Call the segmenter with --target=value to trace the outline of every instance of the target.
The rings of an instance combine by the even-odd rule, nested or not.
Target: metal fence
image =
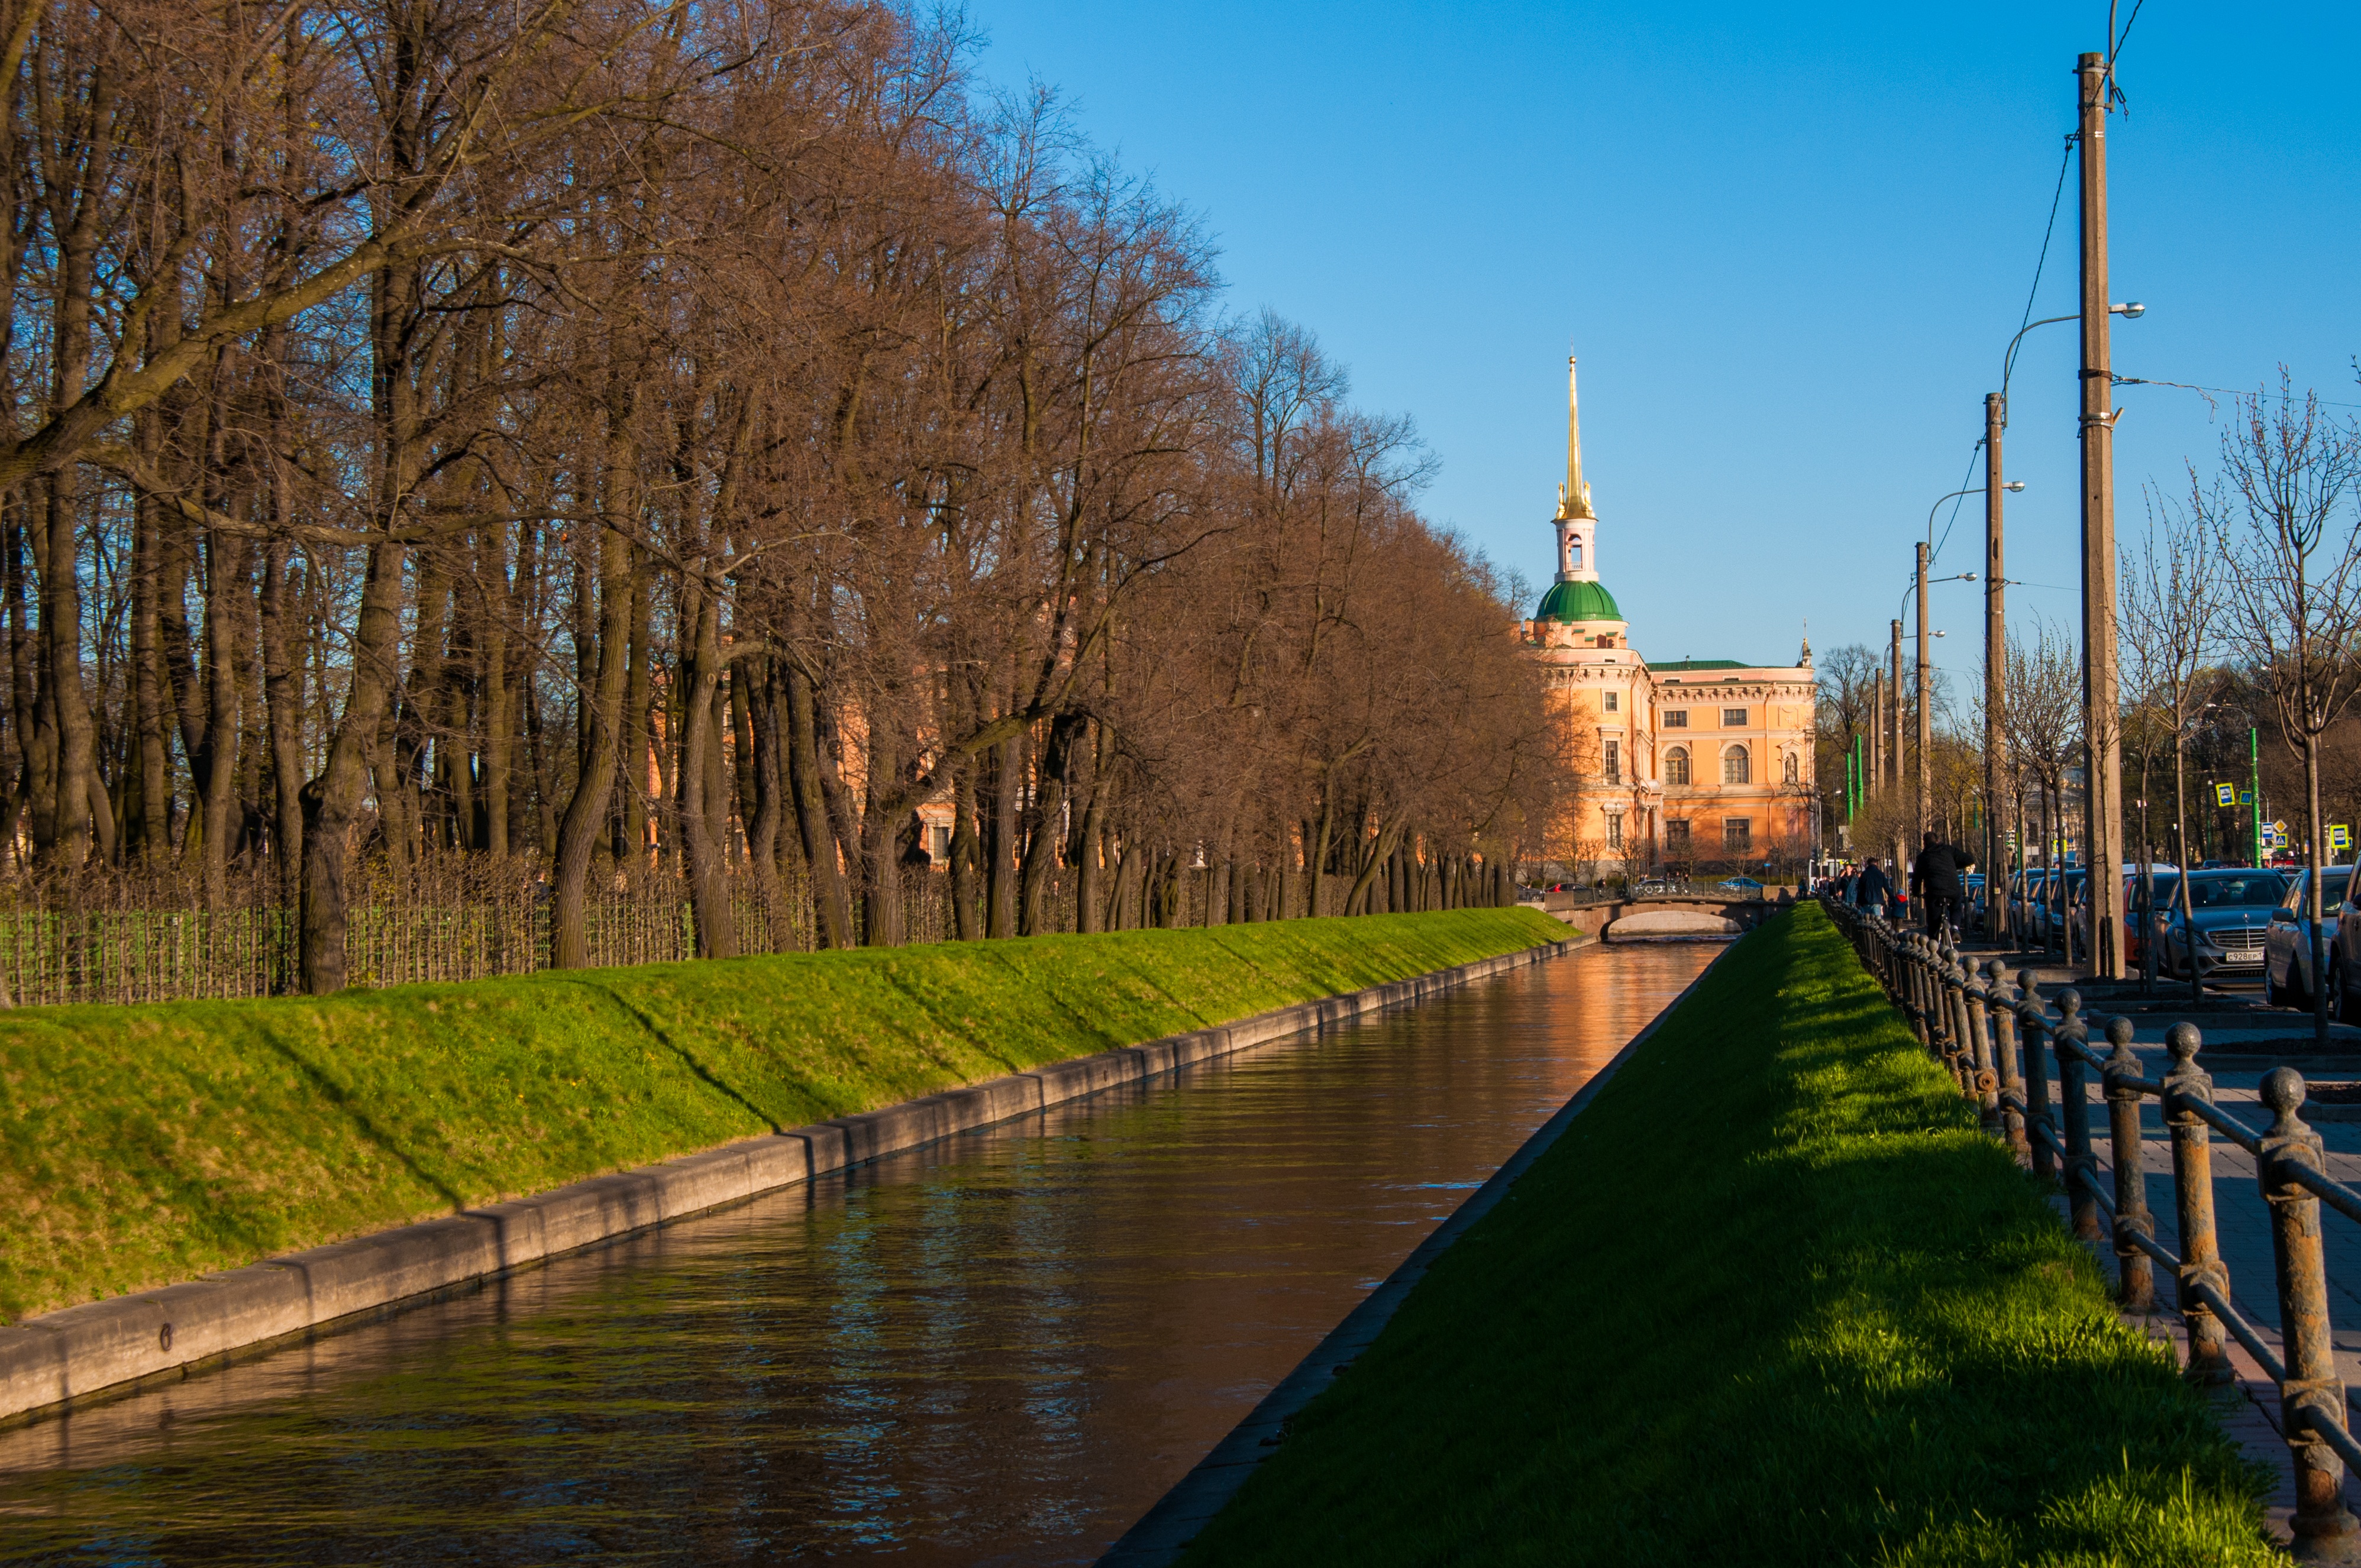
[[[300,990],[297,916],[266,878],[246,877],[209,907],[192,886],[170,878],[0,883],[0,1005],[143,1003],[281,995]],[[374,987],[532,973],[551,967],[553,903],[536,859],[449,858],[395,868],[357,862],[347,875],[357,893],[346,919],[346,983]],[[659,868],[600,878],[587,901],[584,929],[592,968],[688,960],[697,956],[695,922],[685,879]],[[727,901],[740,954],[807,951],[817,946],[818,924],[808,883],[799,868],[784,869],[766,887],[742,870],[728,877]],[[1207,897],[1220,894],[1202,868],[1189,868],[1152,887],[1137,876],[1109,885],[1101,916],[1117,929],[1207,925]],[[903,941],[917,945],[951,939],[957,925],[950,875],[920,865],[901,869]],[[1060,866],[1047,876],[1035,928],[1044,935],[1079,930],[1079,872]],[[1355,879],[1323,875],[1323,908],[1342,908]],[[865,905],[856,893],[849,902],[856,940],[865,939]],[[1253,917],[1273,917],[1266,904]]]
[[[2037,1174],[2062,1180],[2076,1237],[2111,1245],[2118,1263],[2118,1299],[2127,1311],[2153,1310],[2158,1266],[2170,1272],[2188,1341],[2186,1372],[2192,1381],[2215,1386],[2234,1381],[2226,1341],[2235,1337],[2279,1387],[2282,1428],[2293,1460],[2297,1502],[2291,1524],[2299,1557],[2352,1552],[2360,1526],[2340,1499],[2345,1464],[2361,1467],[2361,1447],[2348,1429],[2348,1391],[2335,1370],[2322,1232],[2323,1205],[2361,1223],[2361,1191],[2327,1175],[2322,1138],[2297,1113],[2308,1092],[2304,1074],[2287,1065],[2270,1069],[2260,1089],[2274,1123],[2257,1131],[2213,1103],[2212,1077],[2196,1064],[2203,1037],[2191,1022],[2172,1024],[2165,1042],[2173,1066],[2159,1080],[2143,1075],[2130,1018],[2087,1012],[2073,988],[2044,999],[2034,970],[2021,970],[2011,986],[1998,959],[1987,960],[1979,975],[1955,949],[1830,901],[1828,907],[1928,1050],[1943,1061],[1965,1095],[1979,1103],[1982,1127],[2026,1157]],[[2284,1360],[2233,1304],[2215,1223],[2211,1145],[2215,1135],[2252,1154],[2271,1220]],[[2142,1102],[2158,1100],[2170,1140],[2179,1253],[2158,1242],[2147,1198],[2141,1124]],[[2112,1180],[2102,1180],[2088,1091],[2095,1074],[2106,1108]],[[2089,1043],[2094,1026],[2110,1047],[2103,1056]]]

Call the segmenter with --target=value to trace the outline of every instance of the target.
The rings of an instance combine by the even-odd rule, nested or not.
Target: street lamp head
[[[2004,481],[2002,488],[2005,490],[2013,492],[2018,492],[2026,489],[2026,481]]]
[[[2120,314],[2128,319],[2135,319],[2144,315],[2146,307],[2143,302],[2129,302],[2110,304],[2109,309],[2111,313]]]
[[[1978,580],[1977,574],[1971,572],[1960,575],[1960,580],[1972,582]]]

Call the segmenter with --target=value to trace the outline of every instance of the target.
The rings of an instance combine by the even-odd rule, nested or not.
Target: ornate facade
[[[1747,864],[1808,853],[1816,684],[1807,641],[1795,665],[1772,666],[1711,658],[1652,664],[1631,646],[1628,623],[1598,574],[1598,521],[1582,471],[1574,361],[1570,358],[1567,470],[1554,519],[1558,561],[1555,580],[1521,631],[1528,655],[1544,666],[1559,729],[1562,805],[1546,835],[1545,856],[1582,876],[1639,874],[1663,864]]]

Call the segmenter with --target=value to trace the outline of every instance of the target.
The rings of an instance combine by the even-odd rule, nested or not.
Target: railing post
[[[1899,938],[1898,946],[1905,984],[1906,1011],[1922,1048],[1934,1049],[1936,1038],[1933,1021],[1927,1002],[1924,970],[1915,936],[1905,933]]]
[[[1943,1000],[1943,1014],[1947,1036],[1947,1056],[1962,1095],[1972,1099],[1980,1096],[1967,1022],[1969,1009],[1963,968],[1954,949],[1947,942],[1935,944],[1937,974]]]
[[[2196,1294],[2195,1287],[2205,1284],[2224,1300],[2229,1299],[2230,1279],[2219,1255],[2210,1158],[2211,1127],[2188,1105],[2213,1102],[2211,1077],[2195,1064],[2202,1038],[2196,1025],[2182,1021],[2169,1029],[2166,1044],[2174,1064],[2164,1078],[2163,1115],[2171,1135],[2180,1266],[2177,1278],[2177,1301],[2190,1337],[2186,1377],[2203,1386],[2232,1382],[2224,1324]]]
[[[2345,1424],[2345,1387],[2335,1370],[2329,1319],[2318,1199],[2290,1177],[2293,1167],[2323,1171],[2322,1140],[2295,1113],[2307,1093],[2302,1074],[2282,1065],[2264,1077],[2260,1097],[2277,1119],[2261,1139],[2258,1175],[2271,1214],[2287,1377],[2281,1387],[2282,1427],[2294,1459],[2297,1501],[2292,1525],[2297,1556],[2314,1561],[2351,1562],[2361,1555],[2361,1526],[2341,1502],[2344,1463],[2313,1429],[2321,1423]]]
[[[1953,965],[1962,975],[1960,990],[1971,1049],[1974,1088],[1980,1102],[1980,1126],[1989,1135],[1999,1136],[2002,1132],[1999,1090],[2000,1080],[1993,1067],[1993,1054],[1988,1024],[1988,994],[1971,968],[1955,957]]]
[[[2021,1155],[2028,1150],[2024,1076],[2018,1064],[2014,999],[2007,987],[2002,960],[1992,959],[1984,966],[1984,993],[1987,1034],[1997,1076],[1996,1094],[2001,1132],[2014,1151]]]
[[[2099,1223],[2096,1191],[2096,1161],[2092,1146],[2086,1067],[2076,1047],[2086,1046],[2087,1025],[2079,1014],[2081,1003],[2079,991],[2070,988],[2060,993],[2058,1003],[2061,1019],[2052,1031],[2060,1100],[2061,1137],[2069,1152],[2064,1178],[2074,1236],[2079,1240],[2093,1244],[2105,1239]]]
[[[2045,1124],[2063,1137],[2052,1108],[2048,1059],[2043,1049],[2048,1034],[2047,1003],[2038,992],[2038,971],[2030,967],[2019,970],[2017,978],[2018,996],[2014,1009],[2022,1039],[2030,1154],[2035,1175],[2052,1179],[2059,1174],[2055,1152],[2047,1139],[2030,1135],[2032,1124]]]
[[[2139,1079],[2141,1065],[2132,1048],[2135,1028],[2132,1019],[2117,1015],[2106,1025],[2106,1036],[2114,1047],[2102,1075],[2108,1106],[2114,1180],[2115,1217],[2114,1245],[2118,1262],[2119,1300],[2126,1310],[2146,1313],[2154,1310],[2154,1260],[2133,1241],[2136,1234],[2154,1238],[2154,1223],[2147,1201],[2141,1117],[2143,1092],[2128,1080]]]

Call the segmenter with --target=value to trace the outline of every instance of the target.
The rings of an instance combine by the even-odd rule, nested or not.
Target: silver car
[[[2309,909],[2309,870],[2297,872],[2279,907],[2270,916],[2266,942],[2266,1001],[2270,1005],[2310,1009],[2312,1003],[2313,956]],[[2323,924],[2327,928],[2330,1011],[2343,1016],[2342,992],[2352,966],[2345,957],[2347,930],[2340,911],[2347,897],[2352,867],[2323,868],[2322,882]]]
[[[2277,872],[2257,869],[2200,871],[2186,877],[2190,914],[2185,920],[2178,896],[2170,903],[2159,929],[2159,965],[2165,972],[2186,977],[2193,965],[2205,979],[2230,982],[2261,981],[2265,976],[2266,938],[2271,914],[2286,896],[2287,882]]]

